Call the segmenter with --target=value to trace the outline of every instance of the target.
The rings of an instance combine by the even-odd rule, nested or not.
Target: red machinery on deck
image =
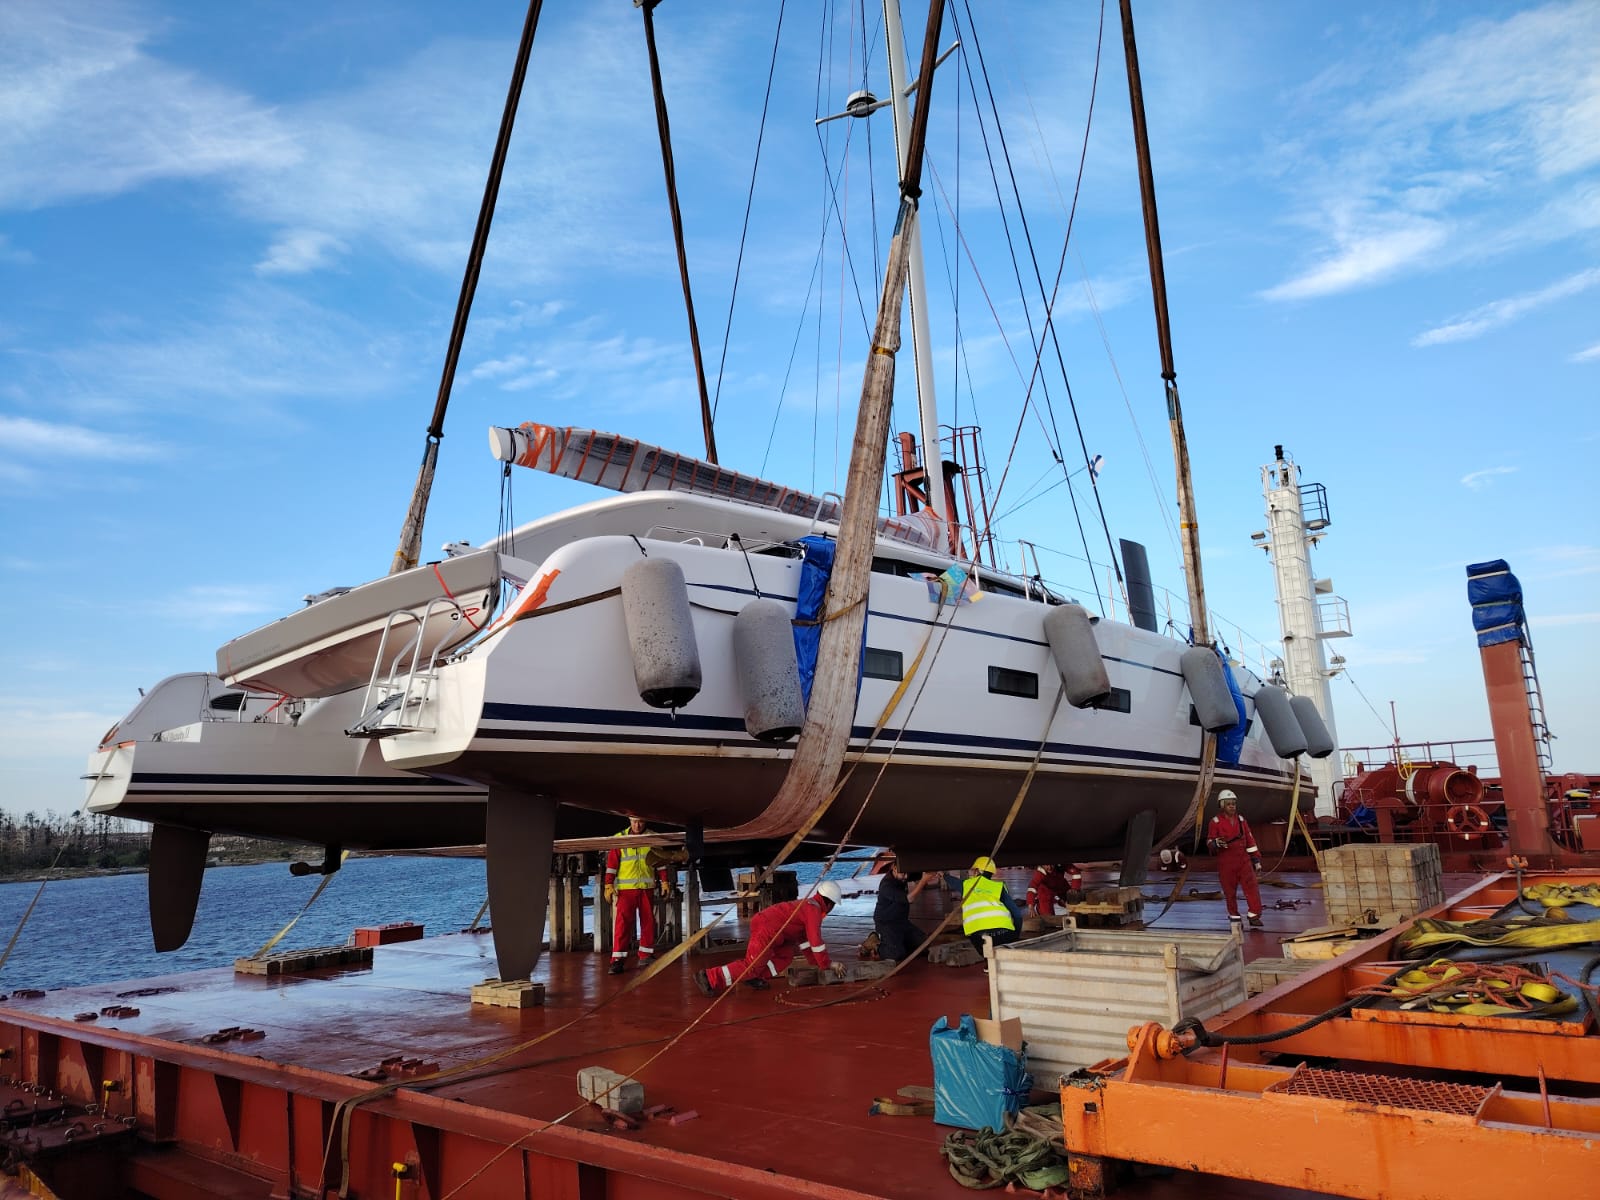
[[[1468,588],[1485,680],[1498,776],[1480,775],[1474,757],[1488,758],[1486,741],[1404,744],[1347,751],[1347,757],[1356,760],[1339,799],[1339,821],[1344,828],[1366,826],[1383,842],[1431,842],[1439,845],[1447,871],[1495,868],[1509,850],[1539,868],[1588,867],[1600,860],[1600,807],[1596,807],[1600,776],[1551,770],[1550,741],[1519,582],[1502,559],[1468,566]]]

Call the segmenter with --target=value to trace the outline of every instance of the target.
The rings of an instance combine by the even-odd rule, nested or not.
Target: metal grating
[[[1290,1078],[1263,1089],[1267,1093],[1313,1097],[1469,1116],[1475,1116],[1493,1093],[1492,1089],[1449,1083],[1300,1067]]]

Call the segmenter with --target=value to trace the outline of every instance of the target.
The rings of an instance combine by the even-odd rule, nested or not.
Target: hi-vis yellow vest
[[[974,875],[963,882],[963,932],[969,934],[991,930],[1011,929],[1015,928],[1011,915],[1001,899],[1004,886],[999,880]]]
[[[621,889],[654,888],[654,877],[648,862],[650,847],[646,846],[619,847],[619,863],[615,885]],[[614,836],[621,837],[632,836],[629,829],[625,829]]]

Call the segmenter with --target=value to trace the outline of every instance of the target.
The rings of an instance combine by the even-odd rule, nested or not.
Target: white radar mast
[[[1301,484],[1299,466],[1276,445],[1275,460],[1261,469],[1268,528],[1252,534],[1252,540],[1266,552],[1274,568],[1282,641],[1282,658],[1271,663],[1274,676],[1281,676],[1291,693],[1311,699],[1337,748],[1338,742],[1330,686],[1330,678],[1344,668],[1342,655],[1325,656],[1323,640],[1351,636],[1347,602],[1332,593],[1332,580],[1312,576],[1310,549],[1321,541],[1330,522],[1325,488],[1319,483]],[[1341,766],[1338,752],[1325,758],[1304,760],[1318,791],[1316,813],[1327,816],[1336,812]]]

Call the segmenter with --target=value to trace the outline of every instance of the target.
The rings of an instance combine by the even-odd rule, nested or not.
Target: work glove
[[[1256,857],[1252,859],[1252,865],[1255,872],[1259,874],[1263,868],[1262,858]]]
[[[845,973],[845,967],[841,964],[831,964],[828,968],[823,968],[821,974],[837,980],[843,980]]]
[[[1211,848],[1215,851],[1219,853],[1226,850],[1228,844],[1226,840],[1221,838],[1212,839]]]
[[[658,890],[661,897],[670,899],[673,889],[671,882],[667,880],[660,880],[658,883]]]
[[[603,885],[603,894],[604,898],[607,903],[614,903],[616,896],[616,886],[612,883],[608,882]]]

